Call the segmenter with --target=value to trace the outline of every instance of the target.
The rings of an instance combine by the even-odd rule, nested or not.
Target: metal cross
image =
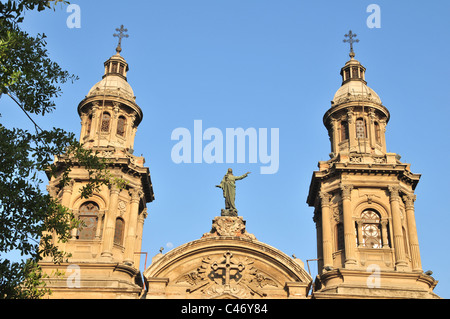
[[[356,38],[357,34],[353,34],[351,30],[347,33],[349,34],[345,34],[345,38],[346,37],[350,38],[348,40],[346,39],[343,40],[344,43],[349,43],[350,45],[350,55],[351,57],[355,56],[353,49],[353,43],[358,43],[359,41],[359,39],[353,39]]]
[[[119,34],[115,33],[114,32],[113,37],[118,37],[119,39],[118,45],[116,49],[117,52],[120,53],[122,49],[121,48],[121,44],[122,38],[128,38],[129,36],[130,35],[123,33],[128,31],[122,24],[119,30],[119,28],[116,28],[116,31],[120,33]]]

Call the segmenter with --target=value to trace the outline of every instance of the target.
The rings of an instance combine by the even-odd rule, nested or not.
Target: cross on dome
[[[118,37],[119,39],[118,45],[116,49],[116,52],[119,53],[122,51],[121,44],[122,38],[128,38],[129,36],[130,35],[124,33],[129,31],[122,25],[121,25],[120,29],[118,28],[116,28],[116,31],[119,32],[118,34],[116,33],[113,34],[113,37]]]
[[[352,33],[352,32],[350,29],[347,35],[346,33],[344,36],[349,39],[344,39],[343,42],[345,43],[349,43],[350,45],[350,54],[349,54],[352,59],[355,55],[354,51],[353,50],[353,43],[358,43],[359,41],[359,39],[353,39],[356,38],[357,34]]]

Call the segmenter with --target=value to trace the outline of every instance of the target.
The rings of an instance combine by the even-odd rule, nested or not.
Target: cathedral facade
[[[48,191],[81,219],[85,226],[74,230],[70,241],[59,245],[62,250],[73,254],[68,263],[56,265],[45,258],[40,266],[50,275],[76,264],[78,274],[76,287],[70,285],[72,273],[66,271],[66,275],[49,278],[46,286],[53,291],[51,298],[88,298],[207,299],[218,298],[267,299],[394,298],[439,298],[432,292],[438,281],[422,271],[414,212],[414,190],[421,176],[410,171],[410,165],[402,162],[397,154],[386,152],[385,131],[390,115],[380,98],[367,84],[365,77],[366,69],[356,60],[352,49],[349,60],[341,70],[342,83],[323,119],[331,144],[330,160],[319,162],[319,170],[313,173],[306,204],[314,208],[313,214],[317,232],[318,277],[314,278],[306,271],[302,261],[260,241],[246,230],[246,222],[242,217],[223,213],[212,221],[211,229],[200,238],[155,256],[142,275],[139,271],[143,227],[147,212],[147,205],[155,199],[149,169],[144,166],[144,158],[133,155],[134,138],[143,117],[142,111],[136,103],[134,93],[127,81],[128,64],[121,55],[119,46],[116,54],[104,63],[105,72],[101,81],[96,83],[77,107],[82,123],[80,140],[86,147],[98,152],[99,156],[110,159],[110,173],[127,181],[126,188],[104,187],[87,200],[80,198],[78,190],[89,181],[87,171],[82,167],[74,166],[70,172],[71,184],[61,189],[57,188],[60,177],[54,177],[49,182]]]

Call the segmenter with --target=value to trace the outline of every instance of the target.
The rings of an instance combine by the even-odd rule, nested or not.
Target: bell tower
[[[415,218],[414,202],[417,198],[414,192],[421,176],[410,171],[410,164],[402,163],[398,154],[387,152],[385,135],[386,127],[390,117],[388,109],[383,105],[379,96],[366,84],[366,68],[354,58],[353,43],[358,42],[351,30],[344,41],[350,43],[350,60],[341,68],[342,83],[331,102],[331,107],[324,115],[323,122],[328,132],[331,144],[330,160],[318,162],[319,170],[313,173],[307,200],[308,205],[315,208],[314,216],[317,232],[318,272],[313,294],[313,298],[433,298],[437,296],[432,291],[437,283],[431,276],[424,273],[422,269]]]
[[[93,86],[86,96],[78,105],[78,113],[81,119],[81,132],[80,141],[84,147],[96,152],[98,156],[108,160],[108,170],[111,175],[124,181],[126,185],[124,189],[113,185],[109,187],[103,186],[88,199],[81,198],[79,190],[89,181],[88,171],[83,167],[74,165],[69,174],[71,181],[69,185],[61,189],[57,188],[62,176],[52,177],[48,186],[49,194],[60,199],[62,204],[70,209],[82,222],[80,229],[74,229],[69,240],[65,243],[57,243],[61,250],[72,254],[68,263],[56,265],[49,260],[44,259],[40,266],[48,275],[57,270],[66,274],[62,277],[51,278],[47,284],[55,298],[137,298],[142,292],[143,286],[139,268],[140,264],[140,254],[144,222],[147,216],[147,203],[154,201],[154,196],[149,169],[144,166],[145,161],[143,157],[133,155],[134,141],[137,129],[143,118],[143,112],[137,104],[132,88],[127,81],[128,64],[121,54],[121,41],[126,31],[122,26],[119,30],[119,44],[114,55],[104,63],[104,74],[101,80]],[[64,165],[63,157],[59,156],[55,160],[56,165]]]

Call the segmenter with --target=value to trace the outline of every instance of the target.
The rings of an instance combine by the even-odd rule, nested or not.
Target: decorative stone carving
[[[380,196],[373,194],[363,194],[359,196],[362,197],[366,197],[366,199],[368,203],[368,204],[372,204],[375,197],[379,199],[380,197]]]
[[[357,93],[359,94],[353,93],[347,93],[349,94],[345,95],[339,97],[334,100],[334,105],[337,106],[343,103],[354,102],[352,101],[365,102],[370,102],[378,104],[380,104],[379,98],[378,98],[370,93]]]
[[[400,191],[400,187],[398,186],[388,186],[388,189],[390,193],[390,200],[392,201],[396,200],[396,201],[400,200],[400,194],[399,196]]]
[[[133,188],[129,190],[129,193],[131,197],[131,201],[134,202],[139,202],[142,197],[143,197],[144,193],[140,188]]]
[[[123,217],[124,213],[125,215],[126,209],[126,202],[122,200],[120,200],[118,204],[118,210],[120,217]]]
[[[332,208],[333,216],[334,220],[338,223],[343,222],[343,218],[342,211],[339,206],[336,206]]]
[[[347,113],[347,120],[349,124],[352,124],[354,119],[354,115],[353,108],[351,107],[349,107]],[[338,103],[341,103],[341,101],[338,101]]]
[[[386,159],[385,156],[372,156],[372,158],[374,162],[374,163],[381,164],[386,163]]]
[[[120,109],[120,103],[118,102],[113,102],[112,105],[113,103],[114,118],[117,119],[118,117],[118,116]]]
[[[322,191],[322,192],[319,193],[319,195],[321,199],[321,206],[329,206],[331,203],[331,198],[332,198],[331,194]]]
[[[403,196],[403,198],[405,205],[406,209],[414,209],[414,203],[416,199],[416,195],[412,194],[408,194],[408,195]]]
[[[264,291],[266,286],[278,287],[278,284],[271,278],[263,274],[253,265],[254,261],[248,258],[241,260],[234,257],[233,253],[228,251],[223,254],[223,258],[214,261],[209,257],[204,258],[201,264],[197,269],[182,276],[176,283],[188,283],[191,287],[186,290],[189,294],[199,291],[204,295],[211,297],[216,297],[227,294],[242,298],[250,298],[255,295],[262,297],[268,296]]]
[[[363,157],[361,156],[350,156],[349,159],[350,163],[362,163],[363,161]]]
[[[216,217],[213,221],[212,229],[211,229],[210,233],[205,233],[202,238],[218,236],[232,236],[241,237],[252,240],[256,239],[254,235],[246,232],[245,226],[245,222],[242,217],[220,216],[221,217]]]
[[[353,186],[351,185],[345,185],[341,184],[340,189],[341,187],[342,195],[342,199],[351,199],[351,191],[353,188]]]
[[[106,151],[103,151],[102,153],[102,157],[107,158],[113,157],[114,153],[114,151],[110,150]]]
[[[94,91],[93,89],[88,96],[88,97],[97,96],[112,96],[121,97],[128,100],[134,101],[135,97],[128,92],[119,88],[113,89],[96,87]]]

